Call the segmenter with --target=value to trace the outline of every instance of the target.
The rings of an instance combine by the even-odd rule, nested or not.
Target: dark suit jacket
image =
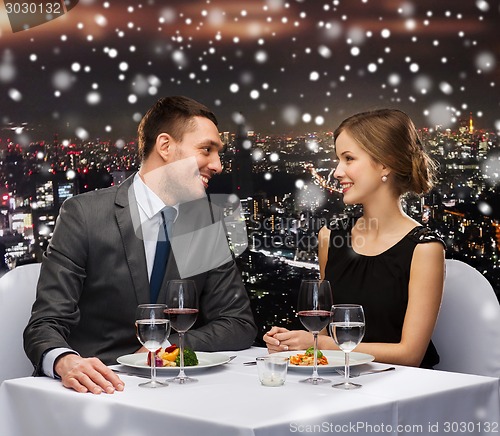
[[[118,356],[135,352],[140,346],[135,334],[135,311],[138,304],[149,303],[149,283],[143,242],[139,225],[137,204],[133,192],[133,176],[118,186],[82,194],[66,200],[61,208],[53,236],[43,259],[36,300],[33,306],[31,317],[24,333],[25,351],[35,367],[35,374],[41,374],[41,358],[46,351],[59,347],[67,347],[75,350],[84,357],[97,356],[106,364],[113,364]],[[246,291],[233,258],[229,257],[208,271],[194,267],[192,278],[196,282],[200,312],[197,323],[186,335],[186,346],[198,351],[211,351],[243,349],[252,345],[257,332]],[[192,204],[181,205],[173,234],[179,236],[177,247],[186,246],[182,253],[189,255],[196,251],[199,259],[214,253],[211,244],[203,244],[201,228],[216,221],[218,216],[212,209],[197,208]],[[171,255],[158,301],[164,301],[166,281],[180,277],[176,262]],[[171,342],[178,342],[177,334],[170,336]],[[190,271],[184,262],[183,272]],[[181,250],[171,250],[177,255]],[[186,243],[192,243],[192,250]],[[199,250],[206,250],[200,256]]]

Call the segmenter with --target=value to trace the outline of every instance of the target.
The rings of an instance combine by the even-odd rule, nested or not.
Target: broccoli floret
[[[305,354],[307,355],[311,355],[311,357],[314,353],[314,347],[310,347],[306,350]],[[322,350],[317,350],[316,354],[318,359],[320,359],[323,355],[324,354],[320,351]]]
[[[194,366],[198,365],[198,359],[194,351],[188,348],[184,348],[184,366]],[[180,353],[176,358],[175,362],[178,367],[180,366]]]

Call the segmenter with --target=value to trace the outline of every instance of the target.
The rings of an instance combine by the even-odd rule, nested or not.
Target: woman
[[[441,301],[444,279],[444,244],[438,236],[404,213],[399,197],[408,192],[423,194],[432,188],[435,166],[423,148],[413,123],[406,114],[398,110],[383,109],[358,114],[344,120],[334,133],[336,152],[339,162],[334,174],[342,189],[345,204],[362,204],[364,214],[357,220],[339,221],[329,229],[325,227],[320,230],[318,248],[320,276],[331,282],[335,304],[348,303],[360,304],[364,307],[367,333],[355,351],[371,354],[379,362],[431,368],[440,361],[431,339]],[[292,331],[274,326],[263,338],[270,352],[306,349],[313,345],[312,333],[304,331]],[[333,339],[324,331],[317,343],[320,349],[336,349]]]

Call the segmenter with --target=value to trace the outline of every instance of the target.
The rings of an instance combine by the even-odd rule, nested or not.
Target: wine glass
[[[360,388],[361,385],[349,382],[350,370],[349,361],[350,353],[361,341],[365,332],[365,319],[363,309],[361,305],[349,304],[341,304],[332,306],[332,321],[330,324],[331,334],[335,342],[344,353],[345,361],[344,382],[332,385],[333,387],[341,389],[350,390]]]
[[[312,332],[314,340],[314,359],[312,376],[306,379],[300,381],[315,384],[329,382],[329,380],[319,377],[317,367],[317,340],[319,332],[329,324],[331,316],[332,296],[331,288],[329,281],[323,280],[303,280],[300,286],[298,304],[298,316],[301,322],[308,331]]]
[[[136,314],[136,335],[140,343],[148,350],[151,357],[151,377],[149,382],[139,384],[139,386],[149,388],[155,388],[168,386],[168,384],[156,380],[156,352],[168,338],[170,331],[170,323],[166,316],[166,305],[162,304],[142,304],[137,307]]]
[[[196,290],[196,286],[193,280],[172,280],[168,282],[166,293],[166,303],[168,307],[166,311],[169,317],[171,326],[178,332],[179,336],[180,360],[180,370],[178,374],[175,378],[166,380],[168,381],[181,384],[198,381],[196,379],[186,376],[184,370],[184,335],[195,322],[198,314],[198,310]]]

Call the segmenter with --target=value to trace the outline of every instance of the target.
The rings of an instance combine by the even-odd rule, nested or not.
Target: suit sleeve
[[[88,250],[85,233],[86,226],[82,207],[76,198],[70,198],[63,204],[55,226],[54,233],[46,252],[43,257],[40,276],[37,288],[37,294],[29,322],[24,332],[24,345],[25,351],[35,368],[35,375],[42,375],[41,363],[45,352],[58,347],[71,348],[66,342],[71,328],[79,322],[80,316],[78,308],[78,304],[85,275],[85,267]]]

